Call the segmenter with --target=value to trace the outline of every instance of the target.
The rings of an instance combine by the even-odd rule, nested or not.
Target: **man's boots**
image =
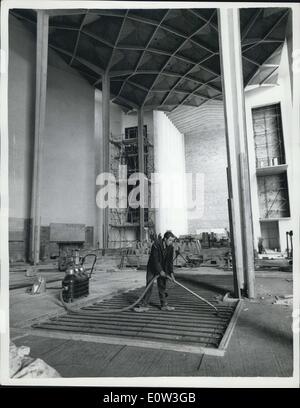
[[[161,308],[162,311],[174,311],[175,309],[175,307],[169,306],[166,304],[164,305],[162,305]]]

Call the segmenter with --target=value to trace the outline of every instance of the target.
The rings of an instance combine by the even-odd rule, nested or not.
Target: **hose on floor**
[[[67,304],[64,300],[62,295],[63,291],[61,289],[59,296],[60,296],[60,300],[63,306],[69,313],[76,314],[85,315],[98,314],[119,313],[127,311],[133,309],[143,298],[148,291],[152,286],[159,276],[155,276],[149,283],[146,287],[143,292],[140,296],[135,302],[128,306],[121,309],[113,309],[97,311],[92,311],[84,312],[86,311],[75,310]]]
[[[144,290],[140,296],[135,302],[128,306],[121,309],[112,309],[97,311],[88,311],[76,310],[69,306],[64,300],[62,295],[63,291],[60,291],[60,300],[64,308],[70,313],[83,315],[100,314],[119,313],[131,310],[132,309],[141,302],[145,295],[152,286],[159,276],[155,276],[149,283]],[[218,309],[211,303],[176,280],[172,280],[171,278],[167,276],[167,280],[168,279],[184,289],[205,303],[212,307],[215,311],[217,316],[219,312]]]
[[[219,311],[218,310],[215,306],[204,298],[199,295],[188,288],[182,284],[175,280],[174,281],[176,284],[184,289],[199,299],[210,306],[215,310],[215,311],[217,315]],[[169,277],[168,279],[170,279]]]

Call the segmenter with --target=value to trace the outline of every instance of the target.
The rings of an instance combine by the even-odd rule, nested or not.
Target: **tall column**
[[[49,20],[47,12],[43,10],[37,10],[37,28],[36,51],[36,90],[35,113],[35,131],[34,148],[33,171],[32,202],[31,200],[31,250],[30,256],[31,260],[35,265],[39,263],[40,253],[40,223],[41,219],[40,202],[42,171],[42,159],[43,143],[45,123],[46,99],[47,77],[48,53],[48,22]]]
[[[103,149],[102,126],[102,95],[101,90],[95,89],[95,104],[94,117],[95,119],[94,123],[95,129],[94,127],[95,165],[95,181],[98,175],[103,172]],[[99,207],[95,201],[96,208],[95,216],[94,233],[94,248],[103,248],[103,210]],[[96,193],[97,195],[97,188]]]
[[[229,203],[231,226],[231,235],[233,239],[235,289],[236,295],[240,295],[240,288],[250,298],[254,297],[254,283],[255,279],[254,264],[253,230],[252,219],[249,172],[246,127],[244,92],[241,51],[239,9],[218,9],[219,29],[219,37],[224,103],[226,130],[226,137],[228,161],[229,195]]]
[[[102,75],[102,130],[103,166],[103,171],[109,174],[110,168],[110,160],[109,156],[110,148],[109,150],[110,136],[110,80],[109,75],[107,72]],[[108,248],[109,219],[109,208],[105,208],[103,211],[103,236],[102,240],[103,244],[103,248]]]
[[[144,126],[143,117],[143,108],[139,108],[138,111],[138,162],[139,172],[144,174],[145,172],[144,151],[144,135],[143,130]],[[141,205],[140,208],[140,226],[139,237],[141,242],[144,238],[145,232],[144,226],[145,228],[144,217],[144,209]],[[141,199],[140,202],[142,203]]]

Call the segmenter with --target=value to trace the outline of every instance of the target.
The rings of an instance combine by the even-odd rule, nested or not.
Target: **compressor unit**
[[[82,257],[79,256],[79,250],[76,249],[68,261],[67,266],[65,273],[65,276],[62,282],[62,297],[65,302],[73,302],[73,300],[78,298],[85,297],[89,295],[89,281],[91,277],[97,258],[96,254],[87,254],[86,256]],[[90,256],[94,256],[94,261],[91,269],[89,272],[84,266],[86,258]]]

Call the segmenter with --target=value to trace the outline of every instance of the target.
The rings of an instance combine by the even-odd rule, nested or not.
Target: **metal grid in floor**
[[[198,282],[189,282],[188,287],[208,300],[218,308],[219,312],[217,317],[212,308],[188,293],[183,288],[176,286],[169,287],[168,305],[176,307],[175,311],[169,312],[159,310],[159,301],[156,288],[154,286],[149,311],[145,313],[138,313],[130,311],[120,313],[100,314],[103,310],[123,308],[133,303],[139,296],[145,288],[141,288],[118,294],[110,299],[95,303],[90,306],[84,307],[78,310],[78,314],[65,314],[34,325],[33,328],[74,333],[80,333],[85,335],[102,336],[109,338],[119,338],[135,340],[142,345],[145,340],[155,342],[162,345],[166,343],[170,345],[193,346],[216,349],[218,348],[235,310],[237,303],[228,304],[216,301],[216,292],[199,286]],[[90,315],[85,314],[90,311]],[[95,312],[99,311],[99,315]]]

